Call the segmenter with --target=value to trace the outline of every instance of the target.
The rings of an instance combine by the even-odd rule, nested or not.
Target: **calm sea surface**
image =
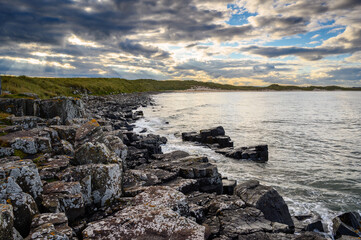
[[[139,132],[144,127],[148,129],[148,134],[153,132],[166,136],[170,142],[162,148],[164,152],[176,150],[182,150],[197,154],[207,155],[211,161],[216,163],[222,175],[240,182],[250,179],[257,179],[262,183],[276,188],[288,203],[292,214],[304,214],[312,212],[320,215],[329,224],[332,217],[341,212],[361,210],[361,92],[207,92],[203,93],[168,93],[153,95],[157,106],[151,106],[143,109],[146,117],[137,123]],[[215,127],[221,124],[227,133],[234,142],[234,146],[247,146],[259,144],[269,144],[269,163],[258,163],[227,158],[204,147],[195,146],[191,143],[183,143],[179,133],[187,131],[198,131],[205,128]]]

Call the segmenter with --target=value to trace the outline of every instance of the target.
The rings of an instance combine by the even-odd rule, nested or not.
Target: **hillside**
[[[117,78],[53,78],[31,77],[21,76],[17,77],[13,76],[2,76],[2,81],[3,91],[10,91],[15,97],[22,93],[36,93],[42,98],[48,98],[61,95],[68,96],[79,96],[84,93],[99,95],[103,95],[121,93],[144,92],[155,92],[166,91],[185,90],[200,87],[221,90],[259,91],[298,91],[326,90],[330,91],[335,90],[361,90],[360,88],[344,88],[336,86],[328,86],[324,87],[316,86],[303,87],[293,86],[286,86],[274,84],[267,87],[239,86],[227,85],[208,82],[203,82],[191,80],[184,81],[174,80],[160,81],[148,79],[129,80]]]

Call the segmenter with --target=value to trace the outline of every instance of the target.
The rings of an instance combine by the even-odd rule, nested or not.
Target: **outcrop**
[[[145,129],[140,135],[133,131],[135,121],[143,117],[143,112],[137,108],[154,104],[148,94],[121,94],[101,97],[89,96],[82,99],[66,98],[59,98],[47,100],[33,99],[0,99],[0,110],[9,114],[0,133],[0,239],[185,239],[324,239],[321,235],[310,231],[316,229],[320,230],[318,223],[301,228],[292,220],[286,203],[274,188],[263,185],[257,181],[249,181],[241,183],[222,177],[215,163],[210,162],[207,157],[191,155],[181,150],[163,154],[161,146],[167,143],[167,138],[153,134],[148,134]],[[206,144],[229,157],[259,161],[268,161],[268,146],[259,146],[248,148],[233,148],[233,144],[221,126],[213,129],[203,130],[199,133],[184,133],[183,139]],[[347,235],[356,236],[360,219],[356,212],[334,218],[334,233],[336,237]]]

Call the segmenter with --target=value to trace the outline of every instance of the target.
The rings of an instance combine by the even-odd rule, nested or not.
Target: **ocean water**
[[[290,209],[292,215],[313,213],[319,215],[330,227],[332,218],[341,212],[361,210],[361,92],[192,92],[158,94],[153,96],[157,106],[151,106],[142,109],[145,113],[145,118],[137,122],[136,132],[146,128],[148,133],[155,133],[168,137],[168,143],[162,148],[164,153],[176,150],[182,150],[195,154],[206,155],[212,162],[216,163],[222,175],[240,182],[251,179],[257,179],[263,184],[273,186],[285,199]],[[197,146],[188,142],[182,142],[180,133],[219,126],[223,126],[227,135],[231,137],[237,147],[261,144],[269,144],[269,161],[265,163],[257,163],[245,160],[236,160],[224,157],[205,147]]]

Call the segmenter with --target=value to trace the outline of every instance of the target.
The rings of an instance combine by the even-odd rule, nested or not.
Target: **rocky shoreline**
[[[254,180],[240,183],[222,177],[215,164],[210,163],[205,156],[193,156],[182,150],[163,154],[161,146],[168,141],[165,137],[152,134],[138,134],[133,131],[135,121],[143,117],[143,112],[136,109],[154,104],[149,94],[121,94],[101,97],[89,96],[79,99],[62,97],[48,100],[41,100],[30,97],[26,99],[0,99],[1,122],[0,135],[0,239],[191,239],[329,239],[333,237],[341,239],[359,239],[361,223],[359,213],[346,213],[333,219],[333,236],[327,235],[321,221],[314,216],[291,216],[286,203],[273,187],[265,186]],[[218,129],[196,134],[184,134],[183,137],[208,144],[218,144],[217,151],[233,158],[267,162],[266,147],[242,148],[233,148],[230,139],[222,134],[213,136]]]

